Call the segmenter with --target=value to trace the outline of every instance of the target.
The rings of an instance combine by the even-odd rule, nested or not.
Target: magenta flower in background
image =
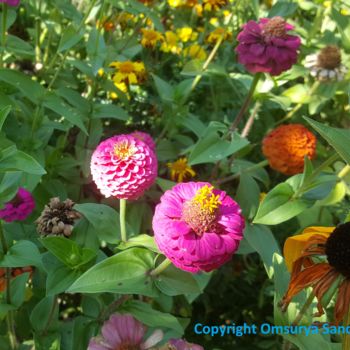
[[[93,179],[102,194],[106,197],[115,197],[119,199],[136,199],[142,195],[154,182],[156,178],[158,168],[157,159],[154,151],[151,147],[141,140],[130,135],[119,135],[110,138],[100,143],[92,155],[91,164],[91,171]]]
[[[0,210],[0,218],[7,222],[10,222],[18,220],[20,221],[24,220],[34,211],[35,205],[34,199],[30,192],[29,192],[23,188],[19,188],[19,189],[15,197],[9,202],[5,204],[4,208]]]
[[[10,6],[18,6],[20,2],[20,0],[0,0],[0,3],[5,3],[9,5]]]
[[[301,43],[301,39],[297,36],[286,33],[294,28],[294,27],[286,22],[282,17],[277,16],[272,18],[262,18],[258,23],[252,20],[243,25],[243,29],[237,37],[239,44],[236,49],[239,62],[244,65],[247,70],[252,73],[263,72],[269,73],[272,75],[278,75],[292,67],[297,61],[298,52],[297,51]]]
[[[155,330],[151,336],[146,340],[143,339],[148,328],[129,314],[120,314],[116,313],[111,316],[108,321],[105,322],[101,330],[101,336],[95,337],[90,340],[87,350],[134,350],[132,349],[143,350],[148,349],[160,342],[163,337],[163,332],[160,330]]]
[[[171,350],[203,350],[205,349],[201,346],[196,344],[190,343],[182,339],[170,339],[168,344],[169,344]]]
[[[165,192],[156,208],[153,220],[153,228],[156,242],[160,250],[172,261],[174,265],[183,270],[195,273],[201,271],[210,271],[219,267],[231,259],[232,255],[238,248],[240,240],[243,238],[244,222],[239,205],[224,192],[213,188],[209,183],[199,182],[189,182],[179,184]]]
[[[155,151],[156,149],[156,145],[152,137],[147,133],[139,131],[136,131],[130,134],[130,135],[146,143],[151,149]]]

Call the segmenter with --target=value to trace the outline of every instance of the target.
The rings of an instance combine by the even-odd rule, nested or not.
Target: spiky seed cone
[[[74,203],[71,199],[67,199],[61,203],[60,198],[56,197],[55,198],[51,198],[49,204],[45,206],[45,207],[40,217],[36,220],[37,228],[38,233],[44,236],[64,236],[69,237],[72,233],[74,222],[75,220],[80,218],[81,216],[77,211],[73,209]]]

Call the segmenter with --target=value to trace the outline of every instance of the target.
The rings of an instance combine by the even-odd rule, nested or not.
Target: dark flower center
[[[347,278],[350,278],[350,222],[343,224],[336,227],[336,228],[327,240],[326,245],[326,253],[329,264],[337,271],[343,275]]]
[[[122,344],[115,349],[117,350],[140,350],[140,347],[134,344],[122,343],[124,344]]]
[[[285,37],[287,32],[286,29],[286,20],[279,16],[278,16],[271,18],[264,26],[263,31],[263,35],[266,37]]]
[[[13,206],[17,208],[18,206],[24,202],[22,197],[17,194],[10,202]]]
[[[336,68],[340,66],[341,64],[341,53],[338,47],[334,45],[330,45],[328,46],[327,46],[321,50],[317,57],[317,65],[322,68],[331,70]]]

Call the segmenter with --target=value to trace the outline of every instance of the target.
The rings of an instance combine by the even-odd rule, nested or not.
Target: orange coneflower
[[[334,283],[338,283],[338,293],[335,306],[334,317],[336,324],[340,323],[349,311],[350,303],[350,222],[335,227],[311,227],[304,230],[302,234],[287,238],[284,248],[284,253],[287,266],[291,272],[291,278],[288,289],[281,303],[282,310],[286,310],[293,297],[306,287],[313,287],[313,292],[318,301],[317,307],[319,312],[318,316],[322,315],[324,312],[321,302],[323,297]]]

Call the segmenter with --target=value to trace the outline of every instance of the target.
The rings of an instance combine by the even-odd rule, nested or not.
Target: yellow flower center
[[[213,193],[214,187],[210,187],[206,185],[197,191],[195,196],[192,201],[199,203],[202,210],[208,211],[212,213],[213,213],[215,209],[217,209],[222,202],[219,199],[220,196]]]
[[[135,68],[133,63],[129,61],[125,61],[127,62],[121,62],[119,66],[119,71],[122,73],[126,74],[134,72]]]
[[[174,181],[182,182],[185,178],[190,178],[195,176],[196,174],[194,170],[188,164],[187,158],[181,158],[176,161],[172,163],[168,163],[167,165],[170,170],[171,175],[171,179]]]
[[[193,230],[198,236],[202,236],[205,232],[213,232],[217,231],[218,225],[216,220],[218,211],[219,205],[223,203],[219,200],[219,195],[215,195],[213,192],[214,188],[206,185],[199,189],[196,193],[192,200],[185,202],[183,209],[182,218]]]
[[[117,143],[114,148],[114,153],[119,159],[123,160],[131,156],[135,153],[135,149],[133,146],[129,145],[127,141],[122,141],[118,143]]]

